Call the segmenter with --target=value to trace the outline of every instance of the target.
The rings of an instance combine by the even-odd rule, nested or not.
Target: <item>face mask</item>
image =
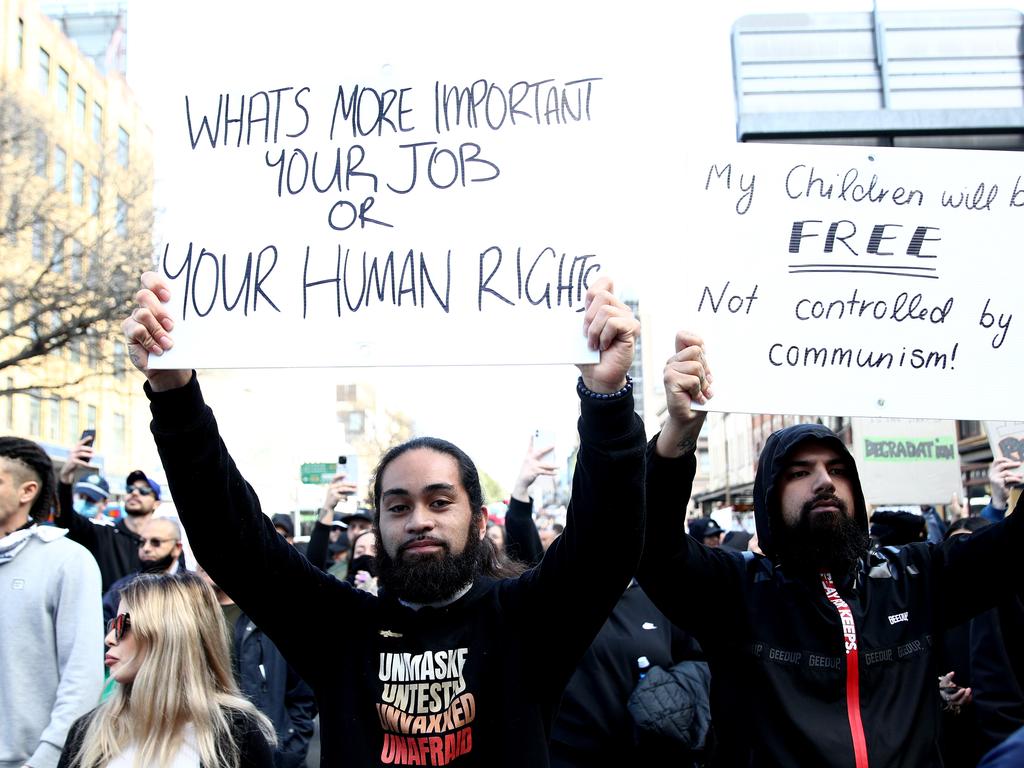
[[[156,560],[150,561],[140,560],[140,570],[144,573],[160,573],[165,572],[176,558],[172,550],[172,552]]]
[[[369,555],[363,555],[353,559],[349,566],[347,578],[349,582],[354,584],[356,574],[360,571],[367,571],[371,577],[377,576],[377,560],[375,556]]]
[[[73,510],[79,514],[88,517],[94,516],[98,510],[96,504],[83,497],[78,497],[73,500]]]

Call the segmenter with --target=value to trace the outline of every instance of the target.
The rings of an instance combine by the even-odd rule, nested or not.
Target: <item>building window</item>
[[[356,411],[352,411],[347,414],[346,425],[346,435],[350,436],[363,435],[365,428],[365,413],[361,410]]]
[[[53,233],[51,267],[56,272],[61,272],[64,268],[64,256],[65,234],[59,229],[55,228]]]
[[[58,67],[57,88],[55,94],[56,105],[59,111],[67,111],[69,102],[70,92],[69,73],[62,67]]]
[[[83,256],[83,268],[86,284],[94,286],[98,278],[98,272],[100,265],[97,253],[94,249]]]
[[[49,401],[48,430],[47,435],[48,439],[54,442],[59,442],[61,439],[60,425],[61,426],[60,400],[52,397]]]
[[[50,73],[50,56],[44,48],[39,48],[38,90],[44,95],[48,93]]]
[[[24,20],[19,17],[17,23],[17,65],[19,69],[24,68],[24,41],[25,27]]]
[[[96,176],[91,176],[90,185],[90,214],[94,216],[98,216],[100,211],[101,193],[100,179]]]
[[[67,154],[65,150],[58,145],[55,150],[54,163],[54,172],[53,181],[55,189],[62,191],[66,190],[67,178]]]
[[[36,436],[40,436],[41,430],[41,399],[37,393],[33,392],[29,394],[30,401],[29,416],[29,434]]]
[[[86,113],[87,97],[85,88],[79,84],[76,88],[75,113],[75,121],[77,126],[84,131],[86,127]]]
[[[41,312],[41,308],[37,300],[31,300],[29,308],[28,326],[30,338],[34,341],[39,340],[40,336]]]
[[[127,168],[129,164],[129,134],[124,128],[119,126],[118,132],[117,161],[122,167]]]
[[[69,362],[76,365],[81,363],[81,342],[72,340],[68,345],[69,354],[68,358]]]
[[[32,256],[34,261],[41,263],[45,262],[46,240],[46,231],[45,224],[42,219],[37,218],[33,223],[32,232]]]
[[[69,433],[69,439],[75,439],[79,432],[80,407],[78,401],[74,400],[67,400],[67,420]]]
[[[119,380],[125,379],[125,345],[120,341],[115,341],[113,350],[114,354],[113,361],[113,365],[114,377]]]
[[[336,385],[336,401],[350,403],[356,401],[356,386],[350,384],[346,385]]]
[[[121,237],[127,237],[128,233],[128,205],[126,201],[119,196],[117,200],[116,218],[115,227],[117,234]]]
[[[37,176],[45,178],[47,174],[48,152],[48,141],[46,133],[40,129],[36,131],[35,154],[35,163],[34,161],[35,173]]]
[[[981,437],[983,433],[982,429],[982,425],[980,421],[969,421],[966,420],[957,422],[957,429],[960,441],[968,439]]]
[[[71,278],[73,282],[81,283],[83,276],[83,248],[80,242],[72,238],[70,247],[71,257]]]
[[[75,205],[81,206],[84,204],[85,192],[85,176],[84,167],[79,161],[74,161],[72,168],[72,198]]]
[[[87,405],[87,419],[85,428],[90,429],[95,429],[97,424],[97,410],[95,405]]]
[[[103,114],[103,108],[99,102],[94,101],[92,115],[92,134],[94,142],[98,144],[102,144]]]

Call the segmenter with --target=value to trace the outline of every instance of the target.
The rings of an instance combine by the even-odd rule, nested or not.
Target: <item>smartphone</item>
[[[557,463],[555,447],[556,443],[554,435],[551,431],[543,429],[535,429],[533,433],[533,447],[534,451],[546,448],[552,448],[552,450],[541,457],[544,462],[553,464]]]
[[[83,441],[87,441],[89,445],[93,445],[95,441],[96,430],[91,428],[83,430],[80,440]]]
[[[346,482],[358,484],[358,458],[354,455],[341,455],[338,457],[337,470],[337,474],[346,474]]]

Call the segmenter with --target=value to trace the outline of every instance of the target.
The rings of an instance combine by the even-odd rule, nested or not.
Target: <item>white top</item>
[[[184,728],[183,740],[179,749],[170,762],[170,768],[199,768],[200,762],[195,731],[193,723],[187,723]],[[124,751],[109,762],[106,768],[133,768],[138,751],[138,744],[132,743]]]

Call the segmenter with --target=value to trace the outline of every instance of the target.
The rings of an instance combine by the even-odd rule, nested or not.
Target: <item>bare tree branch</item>
[[[84,168],[77,175],[67,168],[65,183],[80,184],[77,190],[60,189],[55,185],[50,161],[55,150],[42,119],[4,83],[0,82],[0,396],[24,391],[47,396],[81,385],[96,377],[120,373],[125,361],[117,355],[120,322],[132,307],[138,275],[152,264],[152,173],[149,167],[124,168],[111,158],[101,157],[97,167]],[[102,199],[97,202],[92,196],[91,177],[97,178]],[[19,386],[7,385],[16,371],[31,375],[18,377]]]

